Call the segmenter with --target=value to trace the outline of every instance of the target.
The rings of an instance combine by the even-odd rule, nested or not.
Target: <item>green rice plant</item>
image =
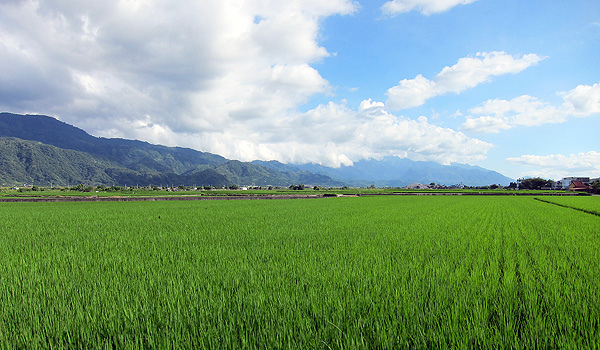
[[[384,196],[374,197],[257,201],[28,203],[0,203],[0,347],[5,348],[391,348],[599,348],[600,223],[599,217],[521,197],[428,196],[424,197]]]

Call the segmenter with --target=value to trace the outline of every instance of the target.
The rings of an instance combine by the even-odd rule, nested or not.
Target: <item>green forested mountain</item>
[[[95,137],[78,128],[51,117],[38,115],[21,115],[6,113],[0,113],[0,137],[12,137],[35,141],[65,149],[80,151],[118,163],[130,169],[145,172],[172,172],[180,174],[192,170],[205,170],[229,161],[225,158],[214,154],[196,151],[188,148],[172,147],[150,144],[142,141],[113,138],[105,138]]]
[[[107,160],[98,159],[87,153],[64,149],[34,141],[30,141],[13,138],[0,137],[0,183],[5,184],[25,183],[62,184],[75,184],[84,180],[92,182],[105,183],[113,181],[109,173],[123,172],[128,170]]]
[[[190,174],[178,174],[171,172],[142,172],[130,169],[120,164],[88,153],[65,149],[35,141],[23,140],[15,138],[0,137],[0,185],[28,184],[66,186],[80,183],[91,184],[120,185],[168,185],[191,184],[221,186],[232,184],[232,182],[224,176],[211,169],[194,172]]]
[[[47,116],[0,113],[0,184],[8,185],[30,183],[41,185],[64,185],[80,183],[90,184],[121,185],[196,185],[225,186],[233,184],[243,185],[247,184],[285,186],[308,179],[306,171],[290,172],[282,172],[258,165],[236,161],[232,161],[217,155],[179,147],[169,147],[133,140],[101,138],[92,136],[80,129]],[[316,176],[319,185],[335,185],[342,184],[326,176]]]
[[[331,177],[320,175],[297,169],[293,171],[282,171],[258,164],[233,160],[219,166],[214,170],[230,179],[235,183],[244,183],[259,186],[269,185],[268,180],[276,182],[294,184],[308,184],[334,186],[342,186],[346,184],[342,182],[334,180]]]

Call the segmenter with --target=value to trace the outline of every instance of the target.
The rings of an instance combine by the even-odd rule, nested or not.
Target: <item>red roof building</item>
[[[583,182],[579,181],[572,181],[572,182],[569,187],[569,190],[574,191],[586,191],[591,188],[590,187],[590,186],[585,185]]]

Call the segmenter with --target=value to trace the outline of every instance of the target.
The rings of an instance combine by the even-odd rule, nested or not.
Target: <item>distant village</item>
[[[503,186],[495,184],[486,186],[480,186],[470,187],[462,184],[447,186],[433,183],[429,184],[413,183],[403,188],[407,189],[463,189],[467,188],[490,189],[504,188],[508,189],[521,190],[529,189],[550,190],[592,192],[597,189],[594,184],[600,184],[600,177],[593,178],[587,177],[566,177],[558,181],[548,180],[540,178],[521,178],[507,186]]]
[[[594,183],[600,182],[600,177],[595,178],[583,177],[566,177],[559,181],[553,182],[550,183],[549,189],[558,190],[586,191],[591,189]],[[546,189],[545,187],[541,189]]]
[[[558,181],[527,177],[518,179],[507,186],[503,186],[499,184],[495,184],[483,186],[468,186],[463,184],[447,185],[433,183],[427,184],[413,183],[401,188],[411,190],[425,190],[430,189],[437,190],[470,189],[478,189],[539,190],[576,191],[581,192],[600,193],[600,177],[593,178],[587,177],[566,177]],[[216,190],[220,189],[235,190],[264,190],[285,189],[287,187],[277,186],[243,186],[233,185],[220,187],[206,186],[161,186],[115,186],[107,187],[102,185],[96,186],[88,186],[80,184],[74,187],[68,186],[64,187],[58,186],[53,188],[66,190],[68,189],[86,192],[114,191],[139,189],[158,190],[165,190],[169,192],[197,190]],[[292,185],[287,188],[293,190],[297,190],[312,189],[314,190],[337,189],[347,190],[351,188],[346,186],[338,188],[326,188],[316,185],[301,185]],[[21,186],[10,186],[14,190],[28,190],[30,191],[45,190],[41,187],[25,183]],[[375,189],[375,185],[370,185],[368,189]]]

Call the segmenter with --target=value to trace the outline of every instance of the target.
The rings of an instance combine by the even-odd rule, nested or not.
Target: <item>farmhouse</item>
[[[587,185],[580,181],[572,181],[568,188],[571,191],[585,191],[589,189],[590,187],[591,186]]]

